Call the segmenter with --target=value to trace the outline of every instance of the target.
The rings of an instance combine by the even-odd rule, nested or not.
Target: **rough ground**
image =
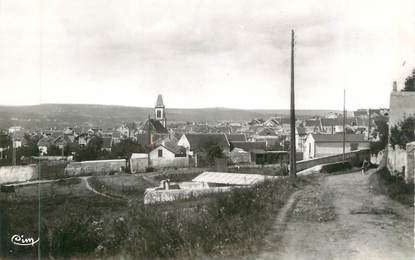
[[[354,173],[321,177],[320,181],[294,194],[294,204],[286,219],[278,217],[273,228],[266,240],[266,244],[262,252],[252,258],[259,259],[363,259],[367,260],[374,259],[414,259],[414,216],[413,207],[405,206],[383,195],[374,194],[368,180],[370,174],[362,175],[359,171]]]

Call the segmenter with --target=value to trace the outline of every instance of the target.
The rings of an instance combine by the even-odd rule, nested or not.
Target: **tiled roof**
[[[168,134],[168,130],[160,123],[160,121],[153,119],[149,119],[141,126],[141,130],[146,131],[148,131],[148,122],[150,122],[150,130],[153,134],[155,133]]]
[[[191,133],[189,134],[185,134],[186,137],[189,143],[192,150],[205,150],[209,148],[211,146],[216,144],[223,148],[221,149],[228,148],[229,148],[229,143],[225,135],[226,134],[195,134]]]
[[[312,126],[316,127],[320,127],[321,121],[318,119],[314,120],[312,119],[308,119],[310,120],[305,120],[305,126],[308,127]]]
[[[316,143],[327,142],[342,142],[343,140],[343,133],[339,133],[335,134],[313,134],[313,137]],[[364,135],[354,134],[346,134],[346,142],[367,142]]]
[[[266,142],[257,142],[259,141],[255,142],[237,141],[235,142],[231,142],[232,146],[236,148],[240,148],[246,151],[250,151],[256,149],[261,149],[265,150],[266,148]]]
[[[49,146],[51,143],[52,145],[52,143],[54,139],[50,137],[45,137],[41,138],[38,142],[38,146]]]
[[[175,143],[171,142],[167,142],[163,145],[160,146],[163,146],[167,149],[175,154],[185,154],[185,149],[182,147],[176,145]]]
[[[226,135],[229,141],[229,142],[240,141],[247,141],[245,134],[228,134]]]

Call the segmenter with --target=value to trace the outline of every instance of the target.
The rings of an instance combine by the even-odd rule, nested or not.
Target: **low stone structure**
[[[38,169],[37,165],[28,165],[24,166],[6,166],[0,167],[0,184],[18,182],[23,182],[37,179],[38,177]]]

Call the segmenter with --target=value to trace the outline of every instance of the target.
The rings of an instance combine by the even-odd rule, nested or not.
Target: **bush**
[[[330,173],[342,171],[351,169],[352,168],[352,164],[348,162],[339,162],[341,163],[336,163],[324,165],[322,166],[321,171],[326,173]]]
[[[386,167],[379,170],[374,177],[378,183],[379,188],[379,192],[383,193],[400,202],[407,205],[412,206],[414,205],[414,183],[406,183],[402,177],[396,176],[391,175]]]
[[[145,170],[145,172],[154,172],[155,169],[154,168],[150,166],[151,167],[146,167]]]
[[[61,225],[52,232],[51,245],[51,253],[56,257],[66,257],[88,253],[93,252],[97,247],[101,239],[98,234],[99,226],[98,228],[91,218],[83,219],[79,217],[75,216],[70,216],[63,221]]]

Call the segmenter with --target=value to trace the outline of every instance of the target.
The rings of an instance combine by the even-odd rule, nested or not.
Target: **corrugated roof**
[[[214,183],[218,184],[239,185],[251,185],[259,183],[264,181],[267,179],[272,179],[276,176],[268,176],[256,174],[240,174],[236,173],[216,172],[204,172],[199,175],[191,181],[196,182]]]

